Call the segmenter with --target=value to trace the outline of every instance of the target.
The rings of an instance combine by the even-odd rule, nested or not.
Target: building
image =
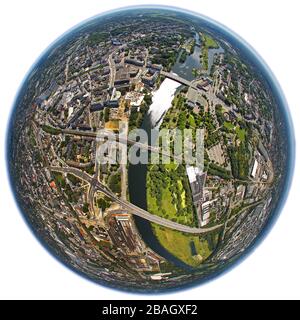
[[[125,100],[128,100],[131,106],[135,107],[139,107],[143,101],[145,95],[139,92],[133,91],[132,92],[128,92],[125,97]]]
[[[116,90],[116,88],[113,88],[111,96],[111,101],[117,101],[119,100],[121,96],[121,92]]]
[[[113,242],[115,244],[125,252],[129,253],[133,253],[139,250],[135,235],[131,225],[130,218],[128,214],[120,213],[113,213],[109,222],[110,227],[108,231],[109,235]]]
[[[207,174],[202,172],[198,167],[188,166],[187,165],[186,170],[189,181],[194,205],[197,212],[198,221],[200,226],[201,226],[203,222],[203,218],[202,205],[204,198],[204,190],[206,179]]]
[[[244,197],[245,197],[246,187],[243,185],[239,185],[237,188],[235,198],[235,202],[237,203],[243,201]]]
[[[142,82],[147,85],[152,87],[153,86],[154,86],[157,79],[159,75],[159,73],[155,71],[156,72],[151,72],[151,70],[148,70],[148,73],[142,77]]]
[[[259,164],[257,160],[255,159],[251,173],[251,177],[255,179],[257,175],[258,167]]]
[[[188,167],[186,169],[189,180],[194,202],[202,201],[203,199],[203,191],[206,179],[206,173],[203,173],[199,168],[190,166],[186,166]]]
[[[147,66],[148,68],[156,71],[161,71],[163,68],[164,67],[160,64],[154,64],[148,63]]]
[[[191,87],[189,87],[188,91],[186,97],[187,95],[187,102],[188,106],[192,108],[196,106],[205,106],[207,103],[207,101],[201,96],[197,90]]]
[[[93,103],[95,104],[91,104],[90,109],[91,112],[94,112],[103,110],[105,106],[104,105],[103,103]]]
[[[125,59],[125,63],[135,65],[133,66],[137,66],[142,67],[144,65],[144,61],[139,60],[135,59],[127,58]]]

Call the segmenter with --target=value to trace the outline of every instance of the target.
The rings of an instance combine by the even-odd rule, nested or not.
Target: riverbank
[[[152,103],[148,111],[145,115],[142,123],[141,128],[147,132],[148,136],[150,136],[152,128],[158,129],[162,121],[164,115],[170,107],[174,96],[180,84],[170,79],[165,79],[161,84],[158,90],[154,92],[152,99]],[[180,259],[167,250],[154,232],[152,225],[149,221],[136,216],[135,215],[134,220],[138,231],[147,246],[148,246],[154,251],[169,262],[174,264],[176,266],[187,271],[192,271],[193,269],[190,265],[185,263]],[[128,170],[128,175],[129,197],[131,202],[141,208],[147,210],[148,206],[147,201],[147,164],[138,164],[134,165],[130,164]]]

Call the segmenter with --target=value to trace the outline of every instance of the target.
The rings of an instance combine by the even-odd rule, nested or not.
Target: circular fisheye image
[[[31,229],[48,251],[72,270],[97,283],[125,291],[151,293],[182,289],[203,283],[229,269],[249,253],[266,234],[279,214],[287,195],[294,165],[294,136],[286,102],[276,80],[266,65],[250,46],[222,25],[191,12],[167,7],[132,7],[109,12],[88,20],[63,35],[44,52],[28,73],[17,96],[8,128],[7,147],[7,162],[11,184],[19,208]]]

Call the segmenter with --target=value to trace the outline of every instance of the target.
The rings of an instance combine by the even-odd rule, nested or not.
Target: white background
[[[127,294],[102,287],[86,280],[67,269],[48,254],[31,233],[25,224],[15,205],[7,180],[5,164],[5,139],[7,123],[14,97],[23,78],[30,67],[43,50],[61,34],[81,21],[104,11],[123,6],[138,4],[148,4],[152,1],[117,0],[103,1],[82,0],[78,1],[49,0],[45,1],[33,0],[19,1],[0,1],[0,135],[1,142],[0,225],[0,299],[135,299],[149,299],[149,296]],[[231,0],[157,1],[152,3],[166,4],[184,8],[204,14],[226,25],[248,41],[261,55],[269,65],[278,79],[288,100],[295,128],[296,138],[300,142],[300,108],[299,93],[300,89],[299,46],[299,1],[291,0],[279,1],[257,0],[245,1]],[[154,296],[153,298],[180,299],[296,299],[300,299],[300,262],[299,237],[300,231],[299,193],[300,187],[299,173],[300,165],[297,161],[294,182],[286,205],[277,223],[267,238],[248,259],[230,272],[212,282],[197,288],[173,294]]]

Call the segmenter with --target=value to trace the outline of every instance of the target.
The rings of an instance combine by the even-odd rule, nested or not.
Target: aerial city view
[[[137,8],[121,10],[94,18],[78,26],[61,38],[45,52],[29,73],[18,95],[9,128],[8,163],[12,186],[20,209],[36,235],[50,252],[71,269],[95,282],[126,291],[149,292],[167,291],[201,283],[226,270],[252,248],[278,210],[285,189],[289,150],[288,127],[279,97],[271,78],[250,49],[222,27],[203,18],[184,12],[160,8]]]

